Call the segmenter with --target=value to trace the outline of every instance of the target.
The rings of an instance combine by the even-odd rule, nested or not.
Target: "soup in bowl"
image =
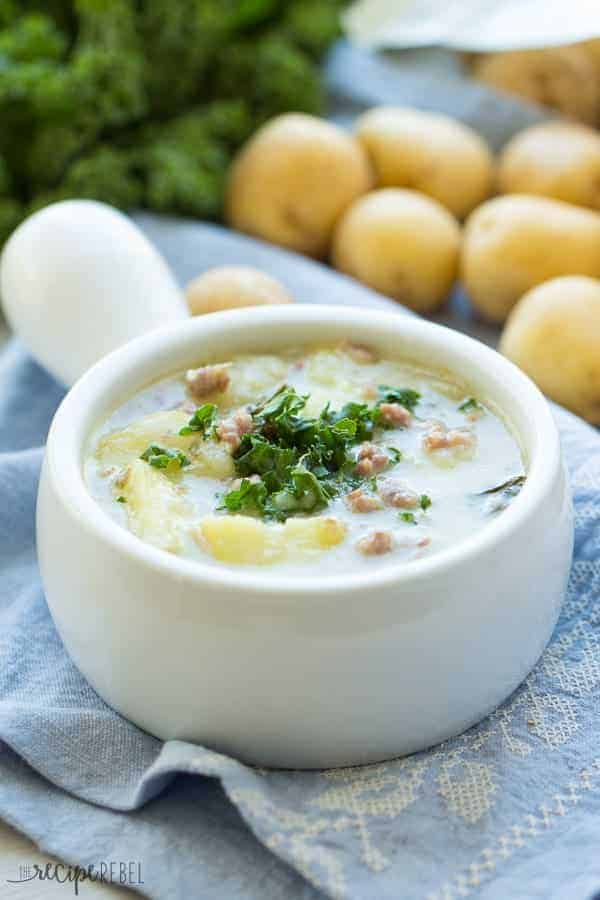
[[[316,767],[370,762],[421,749],[460,731],[494,708],[522,680],[539,656],[553,628],[568,575],[572,545],[571,507],[556,428],[546,401],[528,379],[500,355],[461,334],[402,315],[335,307],[299,306],[241,310],[181,323],[138,339],[104,358],[75,385],[58,410],[49,435],[38,503],[38,552],[48,603],[66,648],[99,694],[120,712],[158,737],[193,740],[261,765]]]
[[[149,544],[187,558],[249,568],[259,566],[301,574],[316,560],[331,574],[410,562],[452,545],[480,529],[511,502],[525,482],[524,463],[518,441],[491,401],[470,396],[458,373],[436,372],[396,359],[381,358],[372,346],[344,341],[329,347],[285,348],[277,354],[242,354],[208,365],[201,356],[194,367],[148,386],[116,410],[93,436],[84,467],[89,490],[110,516]]]

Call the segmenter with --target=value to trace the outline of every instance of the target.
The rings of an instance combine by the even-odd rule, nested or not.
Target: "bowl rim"
[[[47,439],[45,462],[58,501],[77,519],[80,526],[130,560],[180,581],[249,594],[303,596],[360,591],[394,584],[399,587],[427,579],[469,562],[512,534],[532,516],[555,485],[561,463],[560,438],[548,402],[531,380],[510,361],[479,341],[441,325],[392,311],[314,304],[306,305],[294,304],[237,309],[179,321],[136,338],[102,358],[78,380],[64,398],[55,415]],[[83,429],[83,416],[114,389],[118,377],[131,381],[149,359],[162,353],[172,354],[195,335],[201,343],[232,329],[238,337],[231,342],[233,352],[240,352],[240,332],[246,328],[261,329],[284,322],[290,329],[290,344],[310,342],[293,340],[294,325],[336,325],[343,340],[345,329],[360,326],[382,334],[394,329],[424,345],[444,346],[452,353],[468,357],[470,364],[510,392],[512,401],[530,421],[535,447],[528,446],[527,480],[521,492],[504,512],[475,533],[444,549],[408,563],[386,562],[380,569],[332,575],[288,575],[260,567],[255,571],[176,556],[144,542],[109,516],[89,492],[83,476],[84,450],[93,428]],[[157,380],[178,369],[157,366]],[[503,409],[508,419],[512,420],[511,410]]]

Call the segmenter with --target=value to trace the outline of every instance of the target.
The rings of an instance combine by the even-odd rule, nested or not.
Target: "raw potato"
[[[522,368],[548,396],[596,425],[600,425],[600,281],[582,276],[572,276],[553,279],[528,292],[518,303],[507,322],[500,344],[501,352]]]
[[[600,75],[600,38],[596,38],[582,43],[578,46],[582,47],[588,55],[594,66],[598,75]]]
[[[446,116],[402,107],[379,107],[369,111],[359,118],[356,124],[356,134],[369,154],[380,186],[405,187],[420,191],[438,201],[461,220],[491,194],[493,182],[493,159],[488,147],[477,133],[461,123]]]
[[[589,52],[581,45],[574,45],[534,50],[513,51],[484,55],[475,59],[472,66],[473,75],[498,89],[513,93],[533,102],[559,110],[563,115],[588,124],[596,124],[600,110],[600,83],[597,78],[595,65]]]
[[[300,561],[339,544],[346,536],[346,526],[340,521],[331,517],[289,518],[284,525],[269,525],[250,517],[238,515],[234,516],[206,516],[198,526],[196,537],[199,543],[219,561],[234,564],[267,565],[286,560],[291,562]]]
[[[542,195],[582,206],[600,210],[600,134],[587,126],[564,122],[549,122],[533,126],[516,135],[505,147],[499,159],[498,179],[500,192],[505,193],[524,193]]]
[[[312,116],[301,114],[287,114],[275,118],[259,129],[240,151],[231,167],[226,195],[225,213],[228,223],[238,230],[312,256],[321,257],[327,253],[334,225],[341,214],[354,199],[370,189],[374,178],[365,152],[359,143],[337,126]]]
[[[212,268],[206,271],[189,283],[186,289],[187,302],[192,315],[197,315],[243,307],[291,303],[292,298],[283,285],[277,280],[261,270],[248,266],[233,265]]]
[[[456,278],[460,243],[460,228],[453,216],[437,202],[415,191],[392,188],[387,188],[369,193],[355,202],[341,220],[334,235],[333,262],[337,268],[379,291],[392,297],[419,312],[431,312],[440,306],[448,295]]]
[[[183,532],[189,510],[185,501],[169,478],[142,460],[136,458],[128,468],[124,482],[120,489],[120,494],[125,498],[130,530],[143,540],[169,552],[179,553],[183,545]]]
[[[570,274],[582,274],[600,278],[600,214],[555,200],[525,195],[510,195],[491,200],[479,207],[466,222],[461,259],[461,277],[466,291],[474,305],[490,320],[502,323],[519,298],[531,288],[554,277]]]

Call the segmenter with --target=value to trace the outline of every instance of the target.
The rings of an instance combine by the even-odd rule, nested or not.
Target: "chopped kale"
[[[121,495],[116,498],[116,502],[121,503],[126,503],[127,501],[125,497]]]
[[[404,388],[396,388],[386,385],[378,385],[379,403],[397,403],[401,405],[412,412],[421,398],[420,393],[412,389]]]
[[[403,512],[399,514],[399,518],[406,523],[409,523],[414,525],[418,524],[414,514],[411,512]]]
[[[268,494],[267,489],[262,481],[257,482],[253,482],[248,479],[243,479],[240,487],[227,493],[223,497],[223,504],[218,508],[225,509],[232,513],[239,513],[247,515],[255,515],[264,516]]]
[[[458,406],[458,410],[465,413],[474,412],[483,412],[484,408],[475,397],[470,397],[465,400]]]
[[[423,493],[420,497],[419,503],[421,510],[425,511],[431,506],[432,502],[430,497]]]
[[[235,456],[235,466],[237,474],[243,477],[247,477],[254,474],[267,477],[272,489],[279,489],[283,484],[290,469],[297,463],[297,455],[293,449],[281,447],[271,443],[265,438],[255,434],[250,434],[243,437]]]
[[[203,437],[206,437],[207,431],[213,427],[216,421],[217,415],[217,405],[210,403],[206,403],[195,410],[187,425],[182,428],[179,433],[182,437],[197,432],[201,433]]]
[[[395,465],[401,461],[402,457],[402,453],[397,447],[389,446],[385,448],[387,452],[393,465]]]
[[[515,496],[517,496],[526,480],[526,476],[522,475],[511,478],[501,484],[480,492],[472,498],[474,501],[481,502],[480,498],[486,499],[483,509],[486,514],[494,514],[503,510],[508,506]]]
[[[480,492],[478,495],[483,496],[505,492],[509,492],[512,497],[520,491],[526,480],[526,475],[521,475],[512,478],[501,484]]]
[[[165,470],[169,473],[174,473],[185,467],[190,465],[190,461],[182,451],[165,448],[155,444],[151,444],[141,455],[141,459],[145,461],[150,465],[156,468]]]
[[[380,419],[379,407],[388,397],[412,409],[419,399],[419,393],[406,389],[380,388],[380,399],[372,406],[365,403],[352,402],[335,411],[327,404],[316,417],[305,415],[308,396],[299,395],[290,385],[283,385],[271,396],[251,409],[254,427],[251,433],[244,435],[233,455],[236,474],[244,480],[240,487],[223,495],[221,509],[283,520],[289,516],[314,512],[326,507],[330,500],[352,490],[365,483],[365,478],[357,474],[354,447],[364,441],[372,439],[377,428],[386,426]],[[390,465],[395,465],[402,457],[401,450],[389,446]],[[252,475],[260,477],[260,482],[250,480]]]
[[[286,515],[294,513],[308,513],[317,511],[327,506],[330,499],[316,475],[303,467],[299,466],[291,472],[289,481],[282,490],[272,495],[271,502],[275,509]]]

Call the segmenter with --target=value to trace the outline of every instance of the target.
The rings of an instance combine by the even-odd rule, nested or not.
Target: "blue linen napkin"
[[[96,696],[67,657],[47,612],[36,566],[33,523],[36,487],[45,434],[63,391],[13,341],[0,356],[0,781],[0,815],[52,853],[81,866],[106,862],[139,861],[143,883],[130,885],[150,897],[231,900],[311,900],[323,896],[353,900],[453,900],[467,896],[487,900],[586,900],[600,887],[598,701],[600,678],[600,439],[595,431],[561,409],[556,411],[575,494],[576,524],[575,556],[568,595],[552,641],[533,673],[502,707],[467,733],[427,752],[373,766],[324,772],[277,772],[252,769],[215,752],[183,742],[160,743],[117,715]],[[256,264],[282,278],[301,301],[391,305],[371,292],[317,264],[213,227],[143,216],[140,223],[165,254],[182,281],[208,266],[227,261]],[[336,68],[347,47],[334,53],[331,79],[340,94],[350,61]],[[381,89],[373,83],[372,59],[362,55],[360,91]],[[408,73],[382,82],[399,103],[411,77]],[[421,106],[434,104],[435,79],[425,86]],[[445,86],[443,102],[458,102]]]

